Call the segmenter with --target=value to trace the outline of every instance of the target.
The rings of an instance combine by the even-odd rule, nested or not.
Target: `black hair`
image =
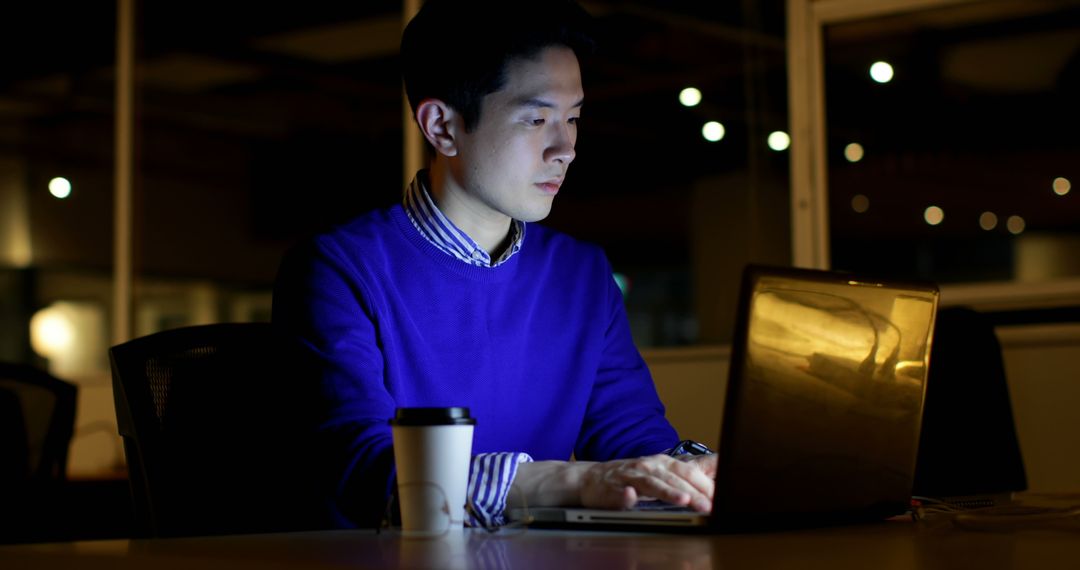
[[[463,116],[465,129],[470,132],[479,121],[483,97],[504,87],[507,64],[513,60],[534,58],[545,48],[559,45],[572,49],[580,62],[595,51],[591,17],[573,0],[427,0],[405,29],[401,44],[402,73],[407,96],[414,114],[421,100],[432,98],[441,99]]]

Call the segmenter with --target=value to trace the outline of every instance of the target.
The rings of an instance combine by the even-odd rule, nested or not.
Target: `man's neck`
[[[455,226],[466,234],[490,255],[494,260],[509,244],[511,218],[504,215],[491,216],[489,212],[482,213],[478,211],[478,201],[472,194],[458,184],[445,165],[435,161],[431,166],[429,172],[429,191],[438,208]]]

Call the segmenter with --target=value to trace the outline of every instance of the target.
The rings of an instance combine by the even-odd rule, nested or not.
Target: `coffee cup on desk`
[[[391,423],[397,476],[397,485],[403,533],[422,535],[437,535],[462,528],[465,517],[466,494],[475,419],[471,418],[468,408],[459,407],[441,408],[398,408]]]

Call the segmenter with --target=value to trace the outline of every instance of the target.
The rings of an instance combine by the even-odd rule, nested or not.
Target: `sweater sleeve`
[[[650,372],[633,342],[621,292],[614,280],[612,270],[606,259],[602,259],[602,275],[597,278],[603,284],[606,313],[606,323],[600,360],[581,431],[575,447],[575,456],[580,459],[602,461],[661,453],[678,442],[677,434],[664,415],[665,410],[656,391]]]
[[[393,480],[392,434],[387,421],[394,413],[395,403],[383,384],[384,362],[376,337],[377,316],[359,276],[332,242],[314,242],[286,256],[276,283],[273,304],[273,321],[305,362],[303,378],[297,378],[297,390],[311,395],[314,432],[313,451],[316,459],[317,484],[333,522],[339,526],[373,526],[379,522],[385,509]]]

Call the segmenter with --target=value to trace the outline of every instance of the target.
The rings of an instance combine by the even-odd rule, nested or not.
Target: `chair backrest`
[[[969,308],[953,307],[939,311],[934,334],[934,344],[928,378],[922,430],[914,488],[914,495],[933,497],[948,497],[994,494],[1025,490],[1027,486],[1025,471],[1014,422],[1001,348],[992,323],[987,317]]]
[[[77,391],[76,387],[32,366],[12,363],[0,363],[0,481],[45,483],[65,480],[69,447],[73,432]]]
[[[135,510],[136,531],[142,536],[177,536],[296,530],[317,527],[309,483],[303,474],[310,461],[304,453],[306,404],[291,394],[290,385],[301,380],[292,376],[293,367],[272,325],[263,322],[197,326],[165,331],[112,347],[110,353],[119,432],[124,441]]]

